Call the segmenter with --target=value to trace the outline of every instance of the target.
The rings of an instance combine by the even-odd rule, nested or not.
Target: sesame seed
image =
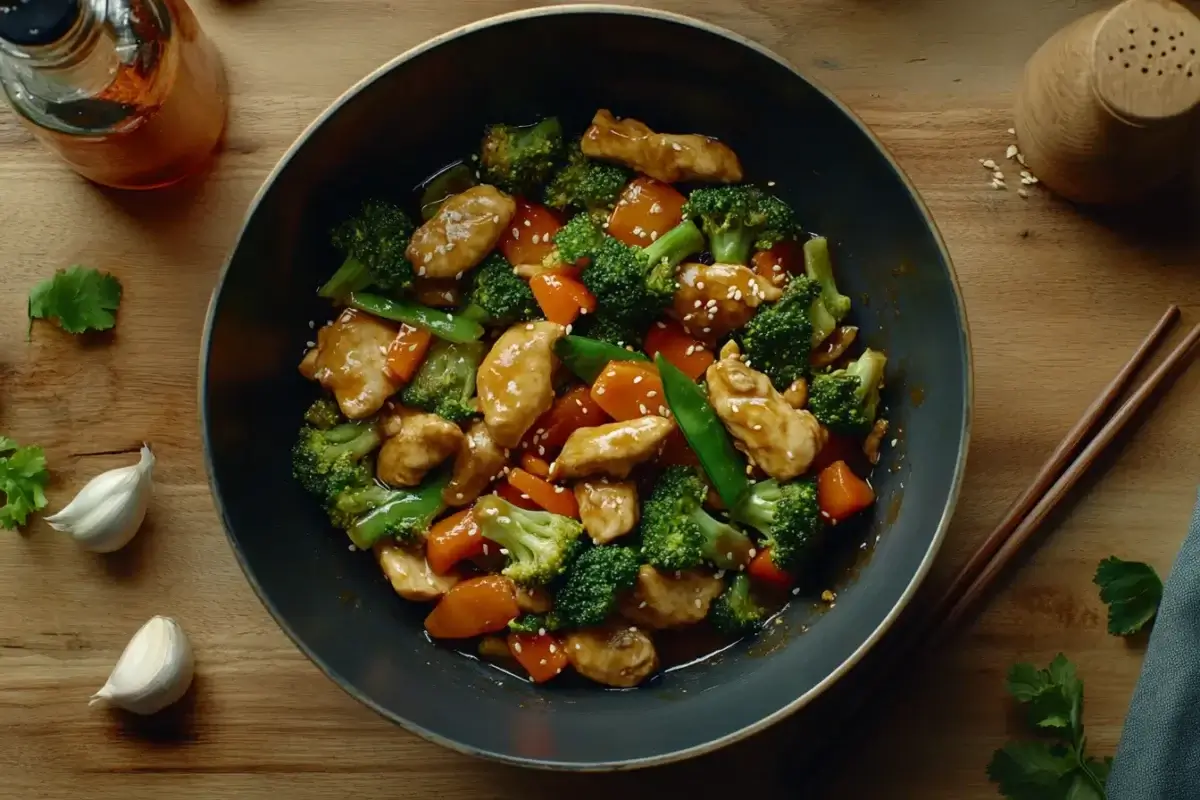
[[[356,552],[357,550],[356,546],[352,544],[348,545],[348,550],[351,552]]]
[[[569,322],[565,327],[565,332],[567,335],[571,334],[571,333],[573,329],[573,325]]]
[[[660,415],[665,416],[670,416],[669,408],[668,410],[664,405],[659,405],[657,410]]]
[[[661,203],[660,205],[657,201],[653,203],[649,209],[649,214],[657,214],[661,213],[662,209]]]
[[[551,654],[552,652],[552,654],[557,652],[557,646],[553,644],[551,644],[548,649]]]
[[[312,341],[307,341],[306,343],[306,347],[310,348],[315,347],[316,343]],[[386,353],[386,348],[385,351]]]
[[[705,287],[705,283],[702,281],[697,281],[695,285],[698,290],[703,290]]]
[[[992,188],[998,190],[1002,190],[1006,189],[1006,185],[1004,181],[995,179],[991,183]]]
[[[513,645],[513,650],[517,653],[521,653],[522,649],[521,642],[514,640]]]
[[[426,268],[422,265],[418,270],[417,272],[418,276],[425,276],[426,274]],[[426,260],[428,260],[429,259],[428,255]]]
[[[513,227],[510,232],[514,239],[519,239],[520,232],[518,228]]]
[[[788,459],[792,459],[794,457],[793,453],[794,452],[790,450],[786,451],[786,456]]]
[[[644,415],[648,414],[648,410],[646,406],[643,404],[639,404],[638,408],[641,414]]]
[[[524,219],[523,223],[525,227],[531,227],[531,221],[528,219]]]
[[[538,631],[538,635],[541,636],[545,636],[546,634],[546,630],[544,627],[540,627]]]
[[[655,241],[658,237],[658,232],[656,231],[651,231],[650,233],[650,237],[651,241]]]
[[[643,376],[639,375],[633,379],[633,383],[636,384],[640,383],[643,379]]]
[[[703,302],[699,299],[694,301],[694,308],[700,308],[703,306]]]
[[[758,431],[762,430],[762,425],[760,424],[756,424],[753,426],[753,430]]]
[[[997,180],[1004,180],[1004,173],[998,170],[993,173],[993,177]]]
[[[489,548],[487,543],[485,542],[483,545],[483,553],[485,556],[489,554]]]
[[[646,601],[643,601],[639,603],[638,607],[639,609],[644,608],[648,605]]]
[[[829,520],[830,516],[826,511],[822,510],[819,514],[824,518]]]
[[[704,327],[701,332],[706,334],[711,332],[711,328],[709,327]]]
[[[1017,191],[1018,196],[1025,198],[1029,198],[1029,192],[1023,188],[1019,188]]]
[[[1026,166],[1026,163],[1023,154],[1019,153],[1016,156],[1018,163],[1023,166]]]
[[[524,327],[527,331],[531,331],[534,330],[535,326],[531,323],[526,323],[528,324]]]
[[[893,438],[890,443],[893,448],[897,445],[897,441],[899,441],[895,438]]]
[[[587,315],[589,313],[587,308],[580,308],[579,312],[581,316]]]
[[[1014,128],[1010,128],[1006,130],[1009,135],[1015,135],[1016,133]]]
[[[540,235],[535,233],[532,238],[532,243],[537,245],[540,241]]]
[[[767,186],[770,187],[774,187],[777,183],[773,180],[769,180],[768,182],[767,180]]]
[[[996,170],[996,164],[992,159],[987,159],[981,162],[984,167],[989,170]]]
[[[426,253],[423,258],[423,262],[427,264],[431,262],[433,257],[433,253]]]
[[[596,387],[594,390],[597,395],[603,395],[605,392],[605,388],[601,386],[602,387]]]
[[[1006,150],[1006,158],[1011,159],[1015,158],[1018,152],[1018,147],[1014,144],[1010,144]]]
[[[606,373],[606,377],[612,378],[616,377],[616,375],[615,370],[610,370],[610,371]]]
[[[693,355],[696,351],[696,345],[689,345],[684,353],[688,356]]]
[[[538,447],[538,454],[544,457],[545,453],[545,447],[540,445]]]
[[[694,598],[694,604],[697,609],[698,609],[702,607],[702,603],[700,599],[696,598],[695,600]]]
[[[555,493],[562,493],[566,490],[561,486],[555,486],[554,489]]]
[[[587,414],[589,413],[589,409],[585,407],[581,408],[582,413],[586,415]]]
[[[499,551],[501,555],[508,555],[509,551],[505,548],[501,547]]]
[[[748,554],[749,558],[753,558],[757,555],[757,551],[756,548],[751,547],[748,552]]]
[[[312,329],[316,326],[313,320],[309,320],[308,322],[308,326],[311,330]]]
[[[652,398],[656,396],[657,396],[657,392],[655,390],[651,390],[646,393],[647,398]]]
[[[682,151],[682,146],[678,143],[673,141],[672,145],[672,149],[676,151]]]
[[[493,215],[492,220],[493,223],[499,223],[500,219],[499,215]]]

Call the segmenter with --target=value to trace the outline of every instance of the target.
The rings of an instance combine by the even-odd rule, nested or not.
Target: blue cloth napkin
[[[1195,800],[1200,797],[1200,504],[1194,512],[1186,539],[1165,584],[1163,599],[1149,641],[1145,659],[1126,720],[1106,791],[1110,800]]]

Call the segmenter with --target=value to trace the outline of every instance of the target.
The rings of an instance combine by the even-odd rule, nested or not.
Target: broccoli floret
[[[326,503],[347,485],[361,485],[364,470],[369,476],[370,468],[364,469],[361,462],[380,445],[381,437],[374,419],[342,423],[325,430],[309,425],[303,426],[292,452],[292,467],[294,476],[305,489]]]
[[[703,247],[703,236],[691,221],[684,221],[645,248],[630,246],[605,235],[589,254],[591,264],[583,271],[582,281],[596,298],[599,311],[610,319],[610,327],[642,332],[672,303],[677,286],[674,269],[683,259]]]
[[[782,570],[795,574],[802,570],[811,560],[820,546],[825,528],[820,515],[816,482],[812,480],[798,480],[782,484],[772,478],[753,484],[737,507],[731,513],[732,518],[759,531],[764,536],[764,545],[769,548],[771,560]]]
[[[606,342],[624,348],[641,348],[644,336],[643,329],[623,319],[618,315],[601,308],[595,313],[580,317],[573,325],[572,332],[581,336]]]
[[[453,422],[463,422],[479,412],[476,397],[476,375],[479,365],[486,354],[488,346],[483,342],[454,343],[436,338],[424,360],[411,381],[401,394],[401,400],[404,405],[433,413]]]
[[[630,171],[620,166],[588,159],[576,145],[569,153],[567,163],[551,180],[546,189],[544,199],[547,206],[564,211],[569,209],[591,213],[606,212],[614,207],[624,187],[633,175]]]
[[[844,369],[814,375],[809,388],[808,408],[818,420],[833,432],[853,436],[865,435],[874,424],[880,399],[879,386],[883,379],[886,362],[886,354],[867,348],[859,358]]]
[[[835,281],[827,239],[822,236],[806,241],[803,246],[806,276],[821,286],[821,298],[825,307],[835,320],[839,322],[849,313],[851,306],[851,299],[839,291]]]
[[[616,545],[594,547],[583,552],[567,571],[564,583],[556,594],[554,610],[563,625],[571,627],[588,627],[602,624],[615,608],[618,593],[633,587],[641,561],[636,551],[630,548]]]
[[[563,136],[561,124],[556,117],[549,117],[531,126],[492,125],[487,129],[482,143],[481,166],[483,180],[509,192],[528,196],[550,178],[561,158],[563,149]]]
[[[585,258],[590,258],[606,237],[600,226],[586,214],[578,214],[570,219],[554,236],[554,240],[558,254],[562,261],[569,264],[575,264]]]
[[[767,249],[783,239],[793,237],[797,228],[793,213],[789,206],[780,199],[753,186],[739,185],[700,188],[693,191],[684,207],[684,217],[697,218],[704,233],[708,238],[711,252],[718,263],[748,265],[753,248]]]
[[[703,503],[707,493],[707,486],[695,468],[673,465],[663,472],[643,506],[640,529],[643,557],[654,567],[668,571],[688,569],[707,561],[724,570],[745,565],[754,546],[748,536],[730,524],[715,519],[704,510]]]
[[[342,265],[318,292],[323,297],[340,299],[352,293],[371,287],[393,293],[409,287],[413,282],[414,270],[405,252],[415,228],[411,218],[395,204],[384,201],[366,201],[358,215],[344,222],[334,230],[332,238],[334,245],[343,252],[345,259]]]
[[[478,521],[483,536],[507,549],[508,564],[501,572],[520,585],[539,585],[547,583],[561,574],[575,553],[574,549],[583,529],[578,521],[548,512],[522,509],[495,495],[487,495],[477,502],[471,515]]]
[[[337,404],[332,398],[322,397],[313,402],[305,412],[304,419],[310,425],[321,430],[327,430],[346,421]]]
[[[751,632],[763,624],[767,616],[767,610],[757,603],[751,595],[751,581],[745,573],[738,573],[732,579],[723,593],[714,601],[709,613],[709,620],[716,629],[729,635],[743,635]]]
[[[560,630],[563,626],[561,620],[555,610],[544,614],[524,614],[508,623],[509,630],[516,633],[535,634]]]
[[[540,309],[528,283],[514,272],[513,266],[501,253],[493,252],[473,272],[466,298],[468,304],[461,313],[479,322],[504,326],[540,318]]]
[[[360,549],[366,549],[385,538],[391,537],[406,543],[417,543],[429,529],[434,519],[446,509],[443,492],[450,479],[450,470],[443,470],[429,476],[416,489],[392,489],[373,482],[367,482],[346,488],[333,498],[329,510],[331,522],[346,531],[353,543]]]
[[[804,277],[791,278],[778,302],[766,306],[747,323],[740,336],[742,349],[751,365],[768,376],[776,387],[783,390],[795,380],[808,374],[811,350],[833,332],[837,323],[821,303],[819,283]]]

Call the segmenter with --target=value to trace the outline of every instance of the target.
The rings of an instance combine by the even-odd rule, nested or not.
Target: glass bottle
[[[227,112],[226,84],[220,59],[184,0],[0,0],[0,82],[9,101],[39,140],[83,176],[99,184],[126,189],[150,189],[174,183],[205,167],[221,139]]]

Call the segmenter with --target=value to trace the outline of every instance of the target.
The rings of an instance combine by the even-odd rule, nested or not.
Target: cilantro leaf
[[[79,334],[89,330],[101,331],[111,329],[115,324],[115,313],[120,303],[122,292],[121,283],[113,275],[78,265],[57,271],[53,277],[35,286],[30,293],[28,303],[28,314],[31,326],[34,319],[54,320],[65,332]]]
[[[47,503],[44,489],[49,477],[42,448],[34,446],[22,447],[8,437],[0,436],[0,493],[4,494],[6,501],[0,508],[0,527],[13,530],[25,524],[29,515],[45,507]]]
[[[997,784],[1001,794],[1015,800],[1062,800],[1073,783],[1076,761],[1064,747],[1043,742],[1012,742],[995,752],[987,768],[988,779]]]
[[[1100,587],[1100,598],[1108,607],[1108,630],[1111,635],[1127,636],[1142,630],[1156,615],[1162,598],[1163,583],[1153,567],[1145,563],[1125,561],[1116,557],[1110,557],[1099,563],[1093,582]]]
[[[1008,690],[1018,701],[1029,705],[1029,722],[1036,727],[1058,729],[1075,733],[1081,733],[1083,685],[1076,675],[1074,665],[1060,652],[1046,670],[1040,670],[1029,664],[1016,664],[1010,671],[1008,679]]]

